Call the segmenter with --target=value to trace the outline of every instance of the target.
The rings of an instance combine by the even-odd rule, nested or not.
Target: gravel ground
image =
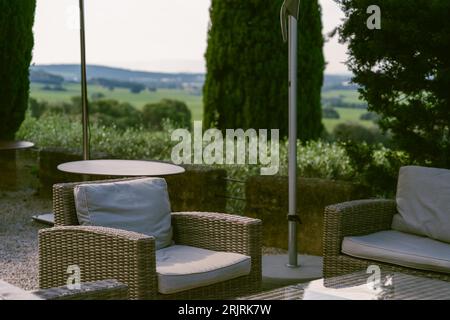
[[[28,191],[10,192],[4,192],[0,191],[0,279],[27,290],[33,290],[38,288],[38,243],[37,239],[38,229],[46,227],[32,221],[31,217],[37,213],[47,212],[51,212],[51,200],[43,199],[34,196],[34,190],[26,190]],[[267,247],[263,249],[263,254],[286,254],[285,250]]]
[[[27,290],[37,289],[38,284],[37,271],[38,268],[37,263],[38,259],[37,250],[37,238],[38,230],[43,227],[35,223],[31,220],[31,216],[37,213],[51,211],[51,201],[38,198],[33,196],[34,190],[26,190],[28,191],[10,192],[0,192],[0,279]]]

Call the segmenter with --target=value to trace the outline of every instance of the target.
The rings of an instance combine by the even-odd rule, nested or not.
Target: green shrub
[[[169,123],[165,121],[162,131],[156,132],[134,128],[130,128],[123,130],[119,130],[114,127],[107,127],[92,123],[90,127],[91,135],[91,147],[93,152],[104,152],[114,157],[126,159],[141,159],[170,160],[172,147],[175,144],[171,142],[170,136],[173,126]],[[72,149],[81,149],[82,143],[82,128],[80,116],[76,118],[72,116],[63,115],[45,114],[38,120],[28,115],[17,134],[18,139],[24,139],[34,141],[38,147],[60,147]]]
[[[379,116],[376,113],[372,112],[369,112],[365,113],[360,116],[360,120],[365,121],[371,121],[375,122],[375,121],[379,120]]]
[[[163,120],[167,119],[176,126],[183,128],[190,128],[191,122],[192,117],[191,112],[188,107],[184,102],[180,101],[167,99],[164,99],[157,103],[149,104],[144,106],[142,113],[143,120],[144,126],[151,129],[160,130],[162,129]]]
[[[322,113],[324,119],[340,119],[340,115],[334,108],[326,107],[328,108],[323,108]]]
[[[100,92],[96,92],[96,93],[91,94],[91,99],[95,101],[96,100],[104,99],[105,98],[105,94],[104,94]]]
[[[380,145],[357,144],[351,143],[344,143],[343,145],[350,160],[351,165],[354,169],[355,174],[353,178],[354,181],[366,186],[372,190],[373,194],[380,196],[389,198],[395,195],[399,171],[400,167],[412,164],[406,153],[388,149]]]
[[[75,105],[78,104],[77,99],[79,98],[72,98],[72,102],[68,103],[67,102],[55,103],[50,103],[44,100],[43,101],[39,101],[33,98],[29,98],[29,104],[28,109],[31,116],[37,119],[41,118],[42,116],[47,114],[54,115],[76,115],[80,113],[81,107],[81,101],[79,106]]]
[[[30,115],[35,118],[38,119],[48,110],[48,103],[39,101],[37,99],[31,98],[29,99],[29,103],[28,110],[30,111]]]
[[[93,119],[97,120],[99,125],[108,126],[114,126],[119,129],[124,130],[128,128],[136,128],[141,126],[142,122],[142,116],[141,112],[134,107],[128,103],[121,103],[116,100],[102,100],[104,99],[91,102],[90,107],[90,113]]]
[[[389,143],[389,137],[381,132],[378,128],[367,128],[355,123],[342,123],[337,125],[334,129],[332,134],[332,138],[336,141],[345,142],[349,141],[355,143],[366,143],[372,145],[380,143],[385,144]]]

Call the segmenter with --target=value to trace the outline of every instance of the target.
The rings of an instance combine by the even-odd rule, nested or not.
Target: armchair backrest
[[[53,187],[53,211],[55,218],[55,226],[75,226],[79,224],[76,211],[74,195],[74,189],[77,185],[86,184],[93,184],[132,180],[140,178],[136,177],[134,178],[128,178],[108,180],[66,183],[56,184]]]
[[[400,231],[417,234],[441,241],[450,243],[450,170],[446,169],[414,166],[408,166],[400,168],[396,198],[399,215],[394,220],[393,229]]]

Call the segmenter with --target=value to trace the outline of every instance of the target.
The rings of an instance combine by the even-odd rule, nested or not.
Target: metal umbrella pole
[[[288,238],[289,244],[289,261],[287,266],[293,268],[299,267],[298,261],[297,244],[297,225],[300,221],[297,212],[296,194],[297,188],[297,81],[298,57],[297,53],[298,47],[298,21],[300,0],[285,0],[281,10],[281,16],[282,32],[284,41],[289,43],[289,163],[288,167],[289,173],[289,207],[288,220],[289,234]]]
[[[82,116],[83,138],[83,160],[90,160],[89,125],[89,116],[87,83],[86,50],[85,27],[84,0],[79,0],[80,20],[80,38],[81,60],[81,86],[82,108]],[[45,213],[33,216],[33,219],[38,222],[46,224],[50,226],[54,225],[54,213]],[[88,182],[89,178],[88,175],[83,175],[83,180]]]
[[[82,113],[83,139],[83,160],[90,160],[89,125],[89,112],[88,101],[87,80],[86,51],[85,28],[84,1],[85,0],[79,0],[80,14],[80,37],[81,59],[81,79]]]

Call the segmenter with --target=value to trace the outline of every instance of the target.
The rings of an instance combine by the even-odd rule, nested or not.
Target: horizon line
[[[127,68],[119,66],[107,65],[94,63],[92,64],[87,64],[88,67],[101,67],[131,72],[148,73],[176,74],[193,74],[204,75],[208,72],[201,72],[179,71],[171,71],[173,72],[165,71],[160,71],[154,70],[150,71],[146,70],[142,70],[131,68]],[[81,63],[32,63],[29,67],[50,66],[81,66]],[[335,76],[353,76],[352,72],[324,72],[324,75]]]

